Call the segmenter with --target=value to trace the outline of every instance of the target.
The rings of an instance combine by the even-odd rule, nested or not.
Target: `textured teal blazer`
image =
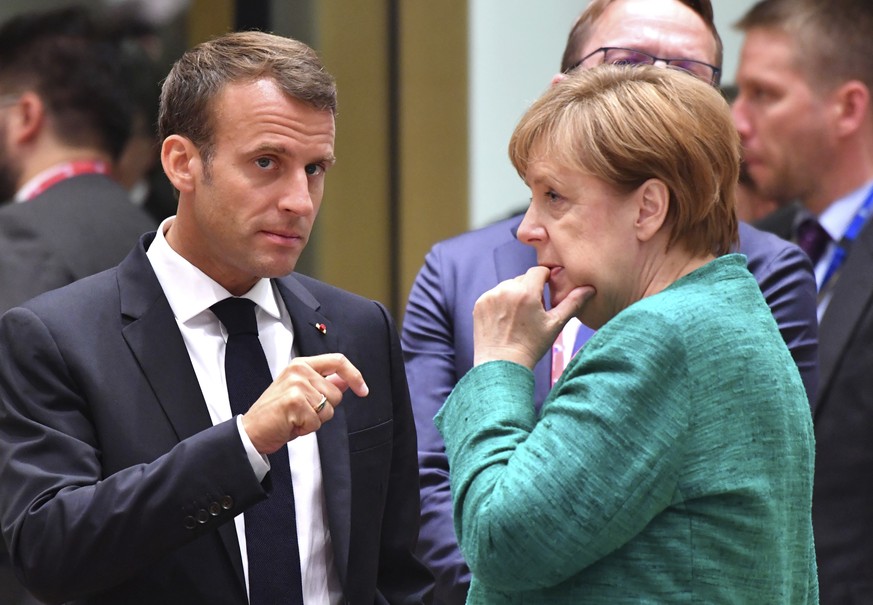
[[[450,462],[455,526],[463,553],[474,575],[467,603],[581,604],[586,603],[818,603],[818,590],[811,522],[811,503],[814,444],[809,407],[800,376],[763,298],[741,255],[729,255],[714,260],[663,290],[628,307],[601,328],[570,364],[536,417],[533,405],[533,376],[529,369],[506,361],[478,365],[461,380],[436,418]]]

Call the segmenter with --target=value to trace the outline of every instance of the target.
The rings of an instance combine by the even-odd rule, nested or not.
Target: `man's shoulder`
[[[381,305],[375,301],[312,277],[299,273],[294,273],[286,277],[278,278],[278,282],[292,294],[296,296],[306,304],[312,307],[321,307],[327,310],[334,310],[341,309],[345,313],[355,310],[362,312],[373,312]]]
[[[73,177],[57,184],[29,201],[20,203],[10,202],[0,207],[0,237],[12,239],[43,234],[53,239],[65,240],[71,238],[81,239],[84,235],[89,239],[106,235],[115,238],[131,233],[138,235],[155,228],[155,221],[132,203],[125,189],[105,175],[90,174]]]
[[[104,175],[94,174],[74,176],[59,183],[24,205],[32,207],[36,211],[62,212],[66,214],[72,214],[91,207],[113,215],[127,217],[144,222],[154,228],[154,220],[143,210],[132,203],[128,193],[118,182]]]
[[[121,321],[119,296],[116,267],[102,272],[36,295],[32,298],[12,306],[3,312],[1,321],[5,322],[12,321],[23,326],[35,321],[45,326],[52,332],[70,334],[78,334],[93,333],[95,326],[109,327]],[[110,315],[117,321],[105,322]]]
[[[739,252],[747,257],[747,266],[757,282],[781,329],[787,329],[786,326],[803,326],[814,331],[816,320],[815,312],[816,290],[816,283],[812,265],[808,256],[797,246],[770,233],[763,232],[748,225],[741,224]]]
[[[763,231],[744,222],[740,222],[739,229],[739,235],[740,239],[737,251],[747,256],[750,269],[755,265],[761,264],[768,265],[775,259],[789,260],[803,264],[808,264],[808,259],[801,249],[794,244],[771,233]]]
[[[56,309],[71,314],[78,310],[85,314],[93,312],[110,300],[118,300],[118,280],[117,275],[118,267],[111,268],[75,281],[55,289],[40,294],[21,305],[41,312]]]

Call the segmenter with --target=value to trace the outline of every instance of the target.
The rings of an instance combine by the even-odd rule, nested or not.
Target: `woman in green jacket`
[[[533,194],[517,237],[537,250],[538,266],[482,295],[474,310],[475,367],[460,381],[436,418],[450,462],[456,533],[474,577],[467,603],[817,603],[811,508],[814,445],[809,407],[800,377],[761,293],[742,256],[729,253],[738,236],[734,200],[740,148],[726,103],[712,87],[674,69],[605,66],[577,73],[552,87],[523,117],[510,142],[510,158]],[[533,368],[572,315],[598,330],[561,376],[537,417],[533,407]],[[541,301],[545,284],[551,298],[550,310]]]

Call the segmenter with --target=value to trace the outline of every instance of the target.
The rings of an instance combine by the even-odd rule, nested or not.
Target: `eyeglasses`
[[[670,67],[682,70],[714,86],[719,84],[721,69],[704,62],[689,59],[657,57],[642,51],[618,47],[601,47],[581,59],[568,69],[567,73],[572,71],[589,59],[602,52],[601,64],[626,65],[634,66],[639,65],[653,65],[659,61]]]

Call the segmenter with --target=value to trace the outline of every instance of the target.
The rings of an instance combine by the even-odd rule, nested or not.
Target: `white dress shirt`
[[[227,332],[209,307],[215,303],[233,295],[173,250],[163,236],[174,220],[174,216],[163,221],[147,254],[177,322],[214,425],[232,419],[224,371],[224,360]],[[288,442],[289,461],[293,486],[304,601],[307,605],[337,603],[342,601],[342,592],[334,561],[323,490],[321,466],[316,435],[312,433]],[[286,367],[294,356],[293,326],[283,300],[269,279],[262,279],[242,297],[255,301],[260,340],[273,377]],[[262,480],[270,468],[267,458],[256,451],[242,427],[241,416],[237,418],[237,426],[257,478]],[[245,579],[248,587],[248,571],[244,515],[240,514],[234,520],[241,550]]]

